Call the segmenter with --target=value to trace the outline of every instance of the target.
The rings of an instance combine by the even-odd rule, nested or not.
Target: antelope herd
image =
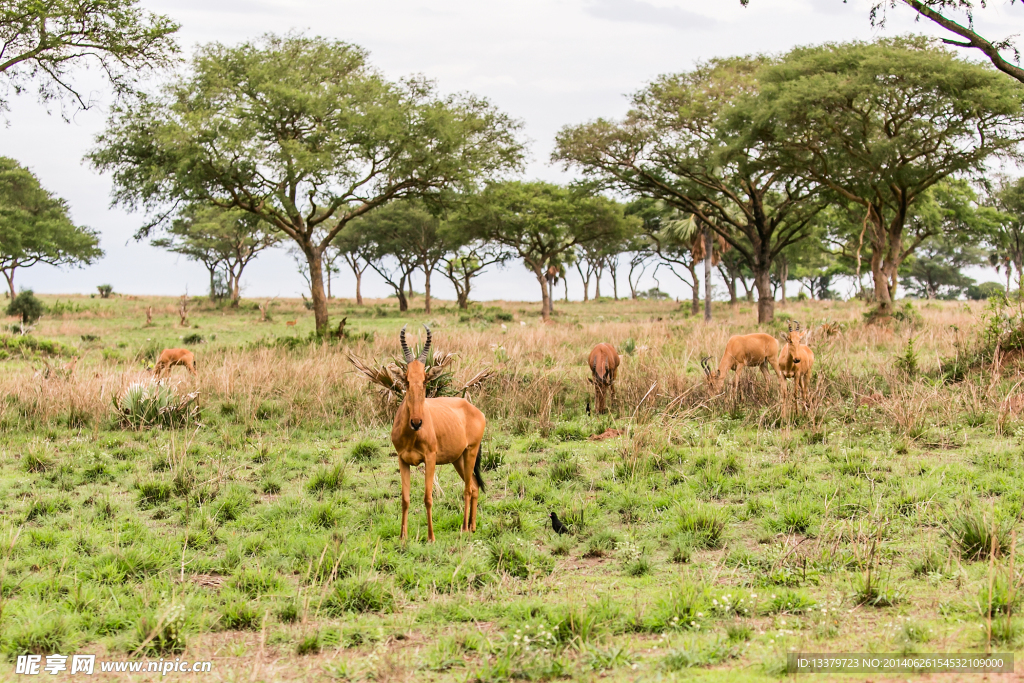
[[[435,541],[432,517],[433,490],[436,465],[451,463],[464,481],[464,513],[461,531],[476,531],[479,492],[486,490],[481,474],[481,447],[487,420],[481,411],[464,398],[450,397],[426,398],[426,382],[434,378],[436,368],[426,369],[432,342],[430,328],[425,326],[426,339],[420,354],[414,358],[406,340],[406,326],[400,332],[406,390],[393,421],[391,439],[398,457],[401,480],[402,510],[400,539],[407,539],[411,484],[411,467],[424,464],[425,486],[424,498],[429,542]],[[777,338],[765,333],[731,336],[716,371],[711,368],[710,357],[702,357],[701,364],[708,388],[715,393],[721,393],[728,372],[733,371],[732,384],[734,397],[740,393],[740,375],[745,367],[758,367],[770,384],[769,366],[775,371],[782,396],[787,396],[786,378],[793,379],[793,398],[809,403],[809,380],[815,356],[807,344],[810,334],[802,330],[799,321],[791,321],[781,353]],[[614,401],[616,380],[621,358],[612,344],[600,343],[591,350],[587,361],[592,376],[587,380],[594,385],[596,413],[607,413],[609,396]],[[152,370],[157,379],[167,376],[175,365],[184,367],[197,377],[194,354],[186,349],[164,349]]]

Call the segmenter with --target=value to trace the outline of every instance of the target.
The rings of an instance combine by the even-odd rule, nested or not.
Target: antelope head
[[[401,329],[400,338],[404,359],[406,363],[406,382],[408,387],[405,400],[408,406],[409,418],[409,428],[417,432],[423,424],[424,412],[426,372],[425,367],[431,345],[431,333],[429,328],[424,325],[426,332],[426,340],[423,348],[418,357],[414,358],[408,346],[405,336],[406,326]]]
[[[707,356],[701,358],[701,366],[704,372],[707,385],[713,390],[718,391],[721,383],[721,372],[718,370],[712,370],[710,362],[711,358]]]
[[[787,342],[794,347],[797,347],[806,335],[806,332],[802,331],[799,321],[795,320],[789,320],[788,325],[789,331],[786,337]]]

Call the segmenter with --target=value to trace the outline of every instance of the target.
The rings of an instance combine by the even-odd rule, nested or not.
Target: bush
[[[30,325],[35,323],[42,316],[46,309],[44,305],[34,294],[32,290],[24,290],[11,301],[6,310],[7,315],[20,317],[23,325]]]
[[[119,395],[115,394],[113,400],[114,411],[121,426],[136,429],[159,426],[170,427],[181,427],[197,422],[199,414],[199,408],[197,404],[198,391],[179,397],[173,388],[156,382],[138,382],[131,385]]]
[[[97,285],[97,289],[102,299],[108,299],[113,292],[113,287],[109,284]]]
[[[1004,290],[1003,286],[995,282],[986,282],[976,285],[969,285],[966,291],[967,298],[971,300],[987,300],[994,296],[1000,296],[1004,294]]]
[[[182,340],[183,344],[188,345],[196,345],[201,344],[205,342],[205,338],[201,334],[197,333],[193,333],[185,336]]]

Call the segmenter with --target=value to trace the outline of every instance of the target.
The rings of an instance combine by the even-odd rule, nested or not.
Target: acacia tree
[[[152,240],[153,245],[183,255],[192,260],[201,262],[209,270],[211,299],[218,296],[216,285],[220,270],[233,306],[237,308],[240,298],[240,284],[243,270],[263,251],[281,243],[280,235],[266,230],[266,225],[255,215],[235,209],[227,210],[212,206],[193,205],[186,208],[167,230],[168,237]]]
[[[76,68],[97,65],[115,91],[120,94],[132,91],[137,73],[173,64],[178,49],[173,36],[180,26],[168,17],[141,10],[138,0],[6,0],[0,7],[0,77],[16,95],[34,87],[41,101],[69,100],[86,109],[91,103],[70,77]],[[9,110],[6,92],[0,95],[0,110]]]
[[[411,288],[411,275],[417,268],[424,274],[425,313],[431,313],[431,283],[433,274],[448,255],[458,250],[460,236],[456,231],[442,230],[442,221],[432,213],[422,201],[412,200],[403,200],[394,202],[376,212],[353,223],[353,228],[363,232],[374,245],[369,264],[395,291],[398,298],[401,312],[408,309],[408,301],[404,291],[406,284]]]
[[[466,221],[461,213],[457,212],[448,220],[444,221],[441,227],[443,238],[449,245],[454,245],[450,251],[442,257],[443,273],[455,288],[459,309],[467,309],[473,280],[488,267],[496,264],[503,265],[513,254],[503,245],[486,239],[470,221]]]
[[[332,243],[332,247],[336,249],[352,271],[355,279],[356,305],[362,306],[363,302],[361,286],[363,274],[370,265],[373,258],[375,245],[367,232],[359,229],[358,221],[350,224],[336,236]]]
[[[999,213],[994,216],[995,224],[989,237],[989,242],[993,250],[995,265],[1005,267],[1007,281],[1006,292],[1009,293],[1012,269],[1016,269],[1018,290],[1024,291],[1024,177],[1011,180],[1003,178],[991,199],[992,203]]]
[[[175,78],[155,95],[115,109],[89,157],[96,168],[113,173],[114,201],[129,208],[157,211],[171,202],[201,202],[251,212],[291,239],[307,260],[316,328],[319,335],[327,335],[328,315],[323,279],[323,252],[350,221],[397,199],[441,194],[452,188],[471,188],[479,180],[520,166],[523,150],[516,137],[520,125],[483,100],[469,95],[440,97],[432,83],[419,77],[391,83],[367,63],[367,53],[361,48],[338,41],[292,34],[283,37],[271,35],[233,47],[214,43],[197,49],[188,73]]]
[[[1013,158],[1024,135],[1024,87],[1001,77],[993,68],[959,59],[920,36],[796,49],[761,74],[761,93],[750,101],[751,135],[763,143],[765,162],[825,187],[843,200],[859,205],[866,214],[866,239],[871,251],[870,266],[874,282],[875,315],[883,319],[891,314],[899,266],[923,240],[905,234],[907,219],[915,202],[930,188],[949,176],[982,174],[990,157]]]
[[[67,203],[44,189],[34,174],[14,160],[6,157],[0,157],[0,270],[7,281],[11,300],[15,298],[15,273],[20,268],[26,268],[41,263],[57,266],[84,266],[94,262],[103,256],[97,233],[87,228],[75,225],[70,218]]]
[[[923,17],[962,39],[941,38],[942,42],[951,45],[978,50],[984,54],[996,68],[1019,81],[1024,82],[1024,70],[1019,65],[1018,52],[1011,38],[990,40],[977,33],[974,26],[974,16],[978,7],[984,9],[990,0],[886,0],[877,0],[871,5],[870,18],[873,26],[884,27],[887,16],[887,10],[895,8],[898,4],[907,6]],[[1014,55],[1008,60],[1002,53],[1008,51]],[[751,0],[739,0],[743,6],[748,6]],[[963,13],[965,21],[961,20],[953,13]],[[1013,4],[1018,0],[1009,0],[1009,4]]]
[[[542,319],[548,321],[552,311],[553,285],[564,273],[567,255],[578,245],[607,234],[621,230],[622,223],[628,221],[621,205],[604,197],[587,195],[551,183],[515,181],[491,184],[468,201],[463,219],[488,240],[505,247],[517,255],[534,275],[542,292]]]
[[[640,197],[656,198],[710,226],[725,242],[742,255],[753,274],[759,296],[758,319],[761,324],[773,320],[774,303],[770,281],[771,268],[779,252],[809,234],[809,224],[822,205],[816,185],[798,175],[761,162],[761,142],[743,135],[750,122],[733,111],[758,89],[757,72],[768,61],[766,57],[714,60],[699,65],[693,72],[663,76],[633,96],[632,108],[623,121],[600,120],[560,130],[553,158],[578,169],[601,185]]]

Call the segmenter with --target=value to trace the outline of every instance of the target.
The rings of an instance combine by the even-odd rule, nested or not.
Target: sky
[[[872,0],[753,0],[747,9],[736,0],[436,0],[360,0],[143,0],[142,6],[180,22],[179,40],[186,58],[196,46],[214,41],[232,45],[266,33],[303,32],[355,43],[369,50],[371,62],[393,80],[416,73],[435,80],[441,92],[469,92],[485,97],[523,123],[530,149],[525,178],[567,183],[573,176],[548,163],[555,135],[561,127],[600,117],[619,117],[627,111],[628,96],[659,75],[691,69],[697,62],[711,58],[760,52],[778,53],[798,45],[872,38],[910,32],[940,35],[930,22],[915,22],[911,9],[891,9],[885,29],[872,28],[868,17]],[[12,157],[33,170],[48,189],[69,201],[74,221],[100,231],[105,258],[83,269],[59,270],[42,264],[18,273],[15,285],[44,293],[88,293],[108,282],[118,292],[133,294],[202,294],[208,290],[208,274],[202,266],[132,238],[147,217],[111,206],[111,179],[94,171],[82,159],[104,127],[111,98],[94,72],[83,72],[77,82],[92,85],[97,106],[73,115],[69,123],[27,94],[13,98],[6,129],[0,132],[0,155]],[[296,297],[307,288],[291,257],[284,249],[265,253],[244,272],[243,297]],[[486,271],[477,281],[472,299],[539,300],[539,285],[520,264],[512,263],[503,270]],[[1024,6],[998,0],[975,17],[979,32],[993,39],[1024,33]],[[689,289],[664,270],[656,283],[673,296],[689,297]],[[387,296],[389,289],[369,270],[364,281],[364,296]],[[335,296],[354,296],[354,278],[342,271],[332,284]],[[432,283],[436,297],[453,298],[453,289],[442,278]],[[578,299],[583,293],[578,276],[569,275],[569,296]],[[999,277],[979,268],[970,274],[981,280]],[[604,283],[602,294],[611,293],[611,282]],[[643,288],[656,285],[648,277]]]

